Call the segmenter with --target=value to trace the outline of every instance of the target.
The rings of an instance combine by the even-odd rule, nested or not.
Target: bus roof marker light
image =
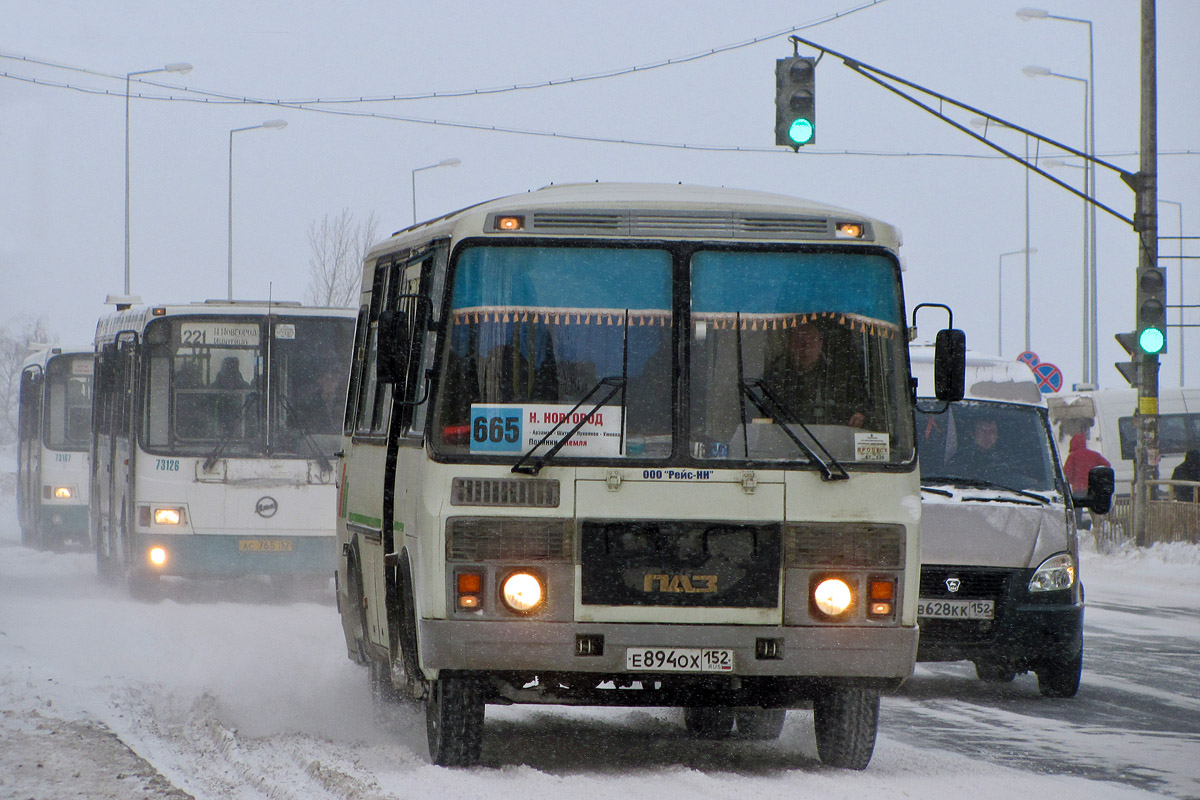
[[[838,222],[835,228],[835,235],[839,238],[851,238],[858,239],[863,237],[864,233],[864,227],[861,223],[853,222]]]
[[[524,230],[524,217],[519,215],[512,215],[508,216],[500,216],[495,219],[494,226],[495,230],[508,232]]]

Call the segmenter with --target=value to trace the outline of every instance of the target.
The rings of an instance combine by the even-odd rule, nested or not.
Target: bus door
[[[18,497],[19,520],[22,530],[22,543],[30,543],[39,523],[41,484],[42,398],[44,383],[44,372],[40,366],[31,366],[22,372],[19,394]]]

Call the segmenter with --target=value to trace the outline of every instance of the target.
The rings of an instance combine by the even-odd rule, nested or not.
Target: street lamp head
[[[1018,10],[1015,15],[1022,21],[1028,21],[1034,19],[1046,19],[1049,15],[1048,11],[1042,9],[1026,7]]]
[[[276,119],[272,120],[266,121],[260,126],[264,128],[281,129],[287,127],[287,121],[282,119]]]
[[[443,160],[438,163],[437,167],[455,167],[461,164],[461,160],[458,158],[449,158]]]
[[[191,72],[193,68],[191,64],[184,62],[167,64],[162,70],[166,72],[182,74],[187,74]]]
[[[1029,77],[1047,76],[1051,75],[1051,70],[1043,66],[1029,65],[1022,68],[1022,73]]]

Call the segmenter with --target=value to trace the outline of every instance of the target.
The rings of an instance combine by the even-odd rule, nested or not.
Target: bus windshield
[[[935,484],[989,486],[1035,492],[1061,491],[1057,465],[1045,411],[1035,406],[966,400],[948,405],[929,399],[918,400],[917,429],[923,484]]]
[[[48,363],[46,370],[47,379],[44,401],[44,425],[45,445],[50,449],[80,451],[86,450],[90,447],[93,358],[92,354],[58,355]]]
[[[143,443],[147,450],[182,455],[324,457],[336,450],[342,427],[353,319],[274,315],[268,318],[247,316],[172,317],[151,322],[146,331],[149,378],[143,421]]]
[[[690,325],[687,370],[673,366],[673,265],[681,255],[663,247],[513,246],[464,247],[456,264],[433,430],[434,446],[445,455],[541,457],[566,436],[555,458],[665,458],[675,453],[676,420],[688,420],[687,453],[693,459],[819,463],[828,474],[844,462],[910,463],[913,457],[910,393],[905,378],[902,304],[895,260],[872,253],[766,251],[761,249],[700,250],[690,254]],[[799,352],[817,340],[816,369],[810,373]]]
[[[456,266],[434,434],[435,444],[449,454],[516,455],[527,453],[559,424],[551,444],[582,421],[583,425],[558,453],[558,457],[615,457],[672,452],[672,280],[672,254],[657,248],[608,247],[475,246],[462,250]]]
[[[695,458],[818,462],[833,465],[868,462],[901,463],[913,458],[910,395],[905,379],[902,306],[896,262],[882,255],[858,252],[786,252],[753,250],[702,250],[691,259],[690,402],[690,447]]]

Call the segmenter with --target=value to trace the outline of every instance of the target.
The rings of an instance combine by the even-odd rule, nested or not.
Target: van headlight
[[[1036,592],[1057,591],[1071,588],[1075,584],[1076,571],[1075,560],[1070,554],[1062,553],[1048,558],[1039,565],[1029,582],[1028,588],[1031,593]]]

